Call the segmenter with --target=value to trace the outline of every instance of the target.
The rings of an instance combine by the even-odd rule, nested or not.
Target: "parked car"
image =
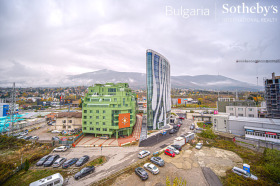
[[[167,149],[169,149],[174,152],[174,153],[178,155],[180,153],[179,150],[178,150],[175,148],[171,146],[168,146]]]
[[[175,153],[171,150],[170,149],[166,149],[164,153],[169,156],[174,157],[175,157]]]
[[[29,139],[32,140],[38,140],[40,138],[37,136],[33,136]]]
[[[150,152],[146,150],[142,150],[144,151],[140,151],[138,155],[139,158],[141,159],[151,154],[150,153]]]
[[[66,158],[63,158],[61,157],[59,158],[54,162],[52,166],[55,167],[60,167],[66,160]]]
[[[58,155],[53,155],[49,158],[48,159],[44,164],[44,167],[48,167],[52,165],[59,157],[60,159],[60,156]]]
[[[18,136],[17,139],[22,139],[26,136]]]
[[[184,118],[185,117],[180,117],[178,118],[183,120]]]
[[[106,135],[99,137],[99,139],[105,139],[106,140],[110,138]]]
[[[63,151],[63,152],[67,150],[68,148],[65,146],[61,146],[56,148],[52,151],[55,152],[59,152]]]
[[[28,134],[28,131],[24,131],[26,132],[20,132],[19,134],[22,136],[24,136]]]
[[[53,130],[52,133],[61,133],[61,131],[57,130]]]
[[[78,158],[73,158],[68,160],[62,164],[62,168],[67,168],[74,164],[78,161]]]
[[[182,147],[179,145],[171,145],[171,146],[180,151],[182,150]]]
[[[51,138],[53,139],[51,140],[55,141],[59,141],[61,139],[59,137],[55,136]]]
[[[159,172],[159,170],[154,164],[150,163],[146,163],[145,165],[144,163],[144,168],[148,170],[153,174],[158,174]]]
[[[63,137],[59,140],[63,141],[67,141],[67,138],[65,137]]]
[[[169,134],[173,134],[177,132],[177,130],[173,129],[172,128],[169,132]]]
[[[194,124],[193,126],[192,124],[190,127],[190,130],[194,130],[195,128]]]
[[[178,125],[174,125],[173,128],[173,129],[178,130],[179,129],[179,125],[178,127],[179,124],[176,124]]]
[[[195,147],[196,149],[200,150],[202,147],[202,143],[197,143]]]
[[[89,174],[94,172],[95,168],[94,166],[88,166],[82,169],[82,170],[75,174],[74,178],[77,180],[81,178],[82,177],[83,177]]]
[[[197,126],[196,130],[204,130],[202,128],[198,127]]]
[[[147,180],[148,178],[148,174],[143,168],[139,167],[135,169],[136,176],[137,174],[141,179],[142,180]]]
[[[33,136],[25,136],[21,139],[28,140]]]
[[[36,166],[41,166],[53,155],[47,155],[45,156],[39,160],[36,164]]]
[[[233,172],[237,174],[246,178],[250,178],[254,180],[258,180],[258,177],[254,175],[247,172],[247,171],[237,167],[233,167],[232,170]]]
[[[161,167],[165,165],[163,164],[165,164],[163,159],[160,157],[151,157],[151,162]]]
[[[76,164],[76,166],[81,166],[86,163],[89,159],[89,156],[85,155],[79,159]]]

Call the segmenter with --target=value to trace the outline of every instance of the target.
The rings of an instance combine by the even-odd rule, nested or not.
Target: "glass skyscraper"
[[[147,124],[148,130],[160,129],[164,126],[169,123],[169,121],[171,110],[171,94],[170,71],[170,65],[167,59],[162,55],[150,49],[146,50],[146,71],[147,79],[146,77],[147,91]]]

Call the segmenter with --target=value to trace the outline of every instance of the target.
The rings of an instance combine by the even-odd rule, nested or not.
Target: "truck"
[[[174,139],[174,145],[176,145],[183,146],[185,143],[185,139],[182,137],[178,137]]]
[[[54,174],[45,178],[41,179],[31,183],[30,184],[29,186],[50,186],[48,185],[55,186],[62,186],[64,181],[64,180],[61,174],[59,173],[55,173],[57,174]]]

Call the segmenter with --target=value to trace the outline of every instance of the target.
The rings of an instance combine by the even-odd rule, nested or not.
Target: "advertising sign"
[[[181,99],[178,99],[178,104],[181,104]]]
[[[130,127],[130,113],[122,113],[124,114],[119,114],[119,129],[124,128]]]
[[[265,132],[265,134],[274,135],[278,135],[275,133],[269,132]]]
[[[214,113],[215,115],[218,114],[218,110],[214,110]]]

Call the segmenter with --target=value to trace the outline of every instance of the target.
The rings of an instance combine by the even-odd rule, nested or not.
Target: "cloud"
[[[227,22],[222,21],[221,5],[227,1],[222,0],[217,3],[213,0],[184,1],[178,0],[145,0],[140,2],[128,0],[120,1],[107,0],[103,1],[85,1],[67,0],[57,1],[53,0],[47,1],[41,1],[35,0],[27,2],[18,0],[0,1],[0,65],[2,82],[23,79],[32,85],[32,79],[36,79],[42,83],[44,78],[54,81],[67,75],[71,75],[103,69],[129,72],[129,71],[146,73],[145,50],[150,48],[161,53],[171,62],[171,75],[180,75],[219,74],[243,81],[255,83],[256,76],[267,77],[274,71],[280,75],[279,64],[259,64],[258,70],[254,64],[235,64],[236,59],[278,59],[280,37],[278,33],[280,25],[276,23],[257,23]],[[176,9],[182,8],[210,8],[210,16],[195,16],[185,19],[180,16],[167,16],[165,10],[168,5]],[[230,2],[237,5],[242,1]]]

